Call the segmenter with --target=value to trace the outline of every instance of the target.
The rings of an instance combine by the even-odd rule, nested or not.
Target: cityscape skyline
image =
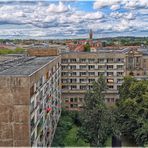
[[[76,38],[84,38],[88,37],[88,33],[91,28],[94,33],[94,38],[110,37],[119,36],[148,36],[148,0],[135,0],[131,1],[127,0],[113,0],[109,1],[105,0],[90,0],[86,1],[80,0],[54,0],[38,1],[32,0],[27,1],[21,0],[17,0],[13,1],[9,0],[5,1],[4,0],[0,0],[0,38],[9,39],[13,39],[17,38],[24,39],[53,39]]]

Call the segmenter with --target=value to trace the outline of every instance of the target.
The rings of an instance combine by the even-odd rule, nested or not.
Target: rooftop
[[[41,68],[48,63],[52,61],[55,57],[56,56],[48,57],[32,57],[22,56],[20,57],[15,58],[17,57],[13,58],[15,59],[5,60],[0,62],[0,75],[16,75],[25,76],[30,75],[36,71]],[[0,60],[2,57],[3,56],[0,56]]]

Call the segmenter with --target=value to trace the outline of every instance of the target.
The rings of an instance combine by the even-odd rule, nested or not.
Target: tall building
[[[93,38],[93,32],[91,28],[89,34],[89,39],[92,40]]]
[[[9,60],[5,57],[0,63],[0,146],[19,146],[50,146],[53,138],[58,121],[60,116],[61,110],[61,91],[60,87],[61,75],[61,70],[60,66],[61,62],[61,56],[43,57],[28,57],[24,56],[14,57],[10,58],[9,56]]]
[[[98,52],[75,52],[63,53],[62,56],[62,98],[65,108],[69,110],[80,110],[83,106],[83,99],[85,94],[87,90],[91,90],[92,88],[92,82],[96,81],[100,75],[104,75],[106,78],[107,86],[108,88],[105,95],[105,100],[108,105],[110,105],[114,104],[117,99],[119,99],[118,89],[122,84],[124,76],[131,75],[137,78],[138,79],[144,79],[147,77],[148,71],[148,54],[144,53],[143,52],[131,49],[124,49],[122,50],[98,50]]]

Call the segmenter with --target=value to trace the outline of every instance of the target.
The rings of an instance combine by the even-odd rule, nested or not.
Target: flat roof
[[[16,59],[12,60],[5,61],[0,63],[0,75],[11,75],[9,76],[14,75],[25,76],[30,75],[47,64],[51,62],[51,61],[57,57],[58,56],[42,57],[32,57],[22,56],[24,57],[20,57]]]

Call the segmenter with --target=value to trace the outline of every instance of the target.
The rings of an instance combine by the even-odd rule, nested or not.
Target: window
[[[76,83],[77,81],[77,79],[70,79],[70,83]]]
[[[112,85],[108,85],[109,90],[110,89],[113,89],[115,87]]]
[[[89,85],[89,90],[92,90],[93,88],[93,86],[91,85]]]
[[[105,60],[100,58],[99,60],[98,58],[98,63],[104,63]]]
[[[68,76],[69,73],[67,72],[62,72],[62,76]]]
[[[62,79],[62,81],[61,79],[62,83],[68,83],[68,79]]]
[[[98,69],[105,69],[105,66],[103,65],[98,65]]]
[[[123,79],[117,79],[117,83],[122,83],[123,81]]]
[[[113,72],[107,72],[107,76],[113,76]]]
[[[68,63],[68,59],[62,59],[62,63]]]
[[[80,79],[80,83],[86,83],[88,81],[85,79]]]
[[[123,69],[123,65],[117,65],[117,69]]]
[[[88,72],[89,76],[95,76],[95,72],[89,72],[89,74]]]
[[[70,69],[76,69],[76,65],[72,65],[71,64]]]
[[[113,65],[107,65],[107,69],[113,69]]]
[[[76,76],[78,74],[76,72],[72,72],[71,71],[70,76]]]
[[[80,65],[80,67],[79,65],[80,69],[87,69],[87,66],[85,65]]]
[[[107,61],[107,63],[113,63],[114,61],[114,59],[112,58],[108,58]]]
[[[74,102],[74,98],[70,98],[70,102]]]
[[[95,65],[89,65],[88,68],[90,70],[95,69]]]
[[[98,72],[98,76],[104,76],[105,73],[103,72]]]
[[[80,89],[83,90],[87,90],[87,86],[82,86],[81,84]]]
[[[117,72],[117,76],[123,76],[123,72]]]
[[[64,90],[69,89],[69,86],[65,85],[64,85],[63,84],[62,89],[66,89]]]
[[[80,72],[80,76],[86,76],[86,72]]]
[[[71,85],[71,90],[73,90],[77,89],[77,86],[75,85]]]
[[[70,104],[70,107],[73,108],[77,108],[78,106],[78,104]]]
[[[95,82],[95,79],[88,79],[89,83]]]
[[[62,70],[68,69],[68,66],[67,65],[63,65],[62,68]]]
[[[88,59],[89,64],[90,63],[94,63],[95,61],[95,59]]]
[[[76,61],[76,59],[70,59],[71,64],[72,63],[75,63]]]
[[[86,59],[81,59],[79,60],[81,63],[85,63],[86,61]]]

